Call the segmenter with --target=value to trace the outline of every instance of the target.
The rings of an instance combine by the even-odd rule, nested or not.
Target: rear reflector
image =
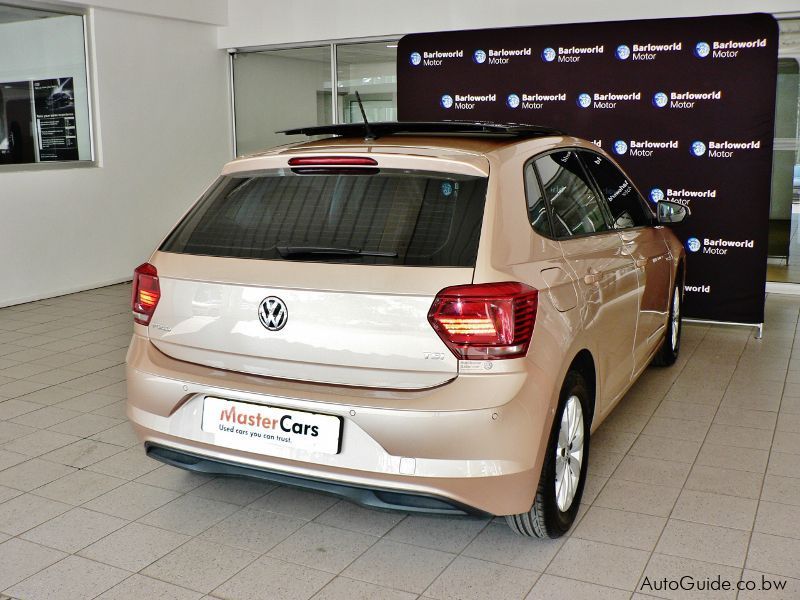
[[[538,291],[530,286],[516,282],[495,283],[455,286],[442,289],[435,299],[428,314],[428,319],[436,332],[458,359],[480,360],[518,358],[526,355],[533,331],[538,303]]]
[[[375,166],[379,163],[373,158],[365,157],[331,156],[319,156],[317,157],[298,157],[290,158],[288,162],[289,166]]]
[[[158,276],[156,268],[152,265],[148,263],[144,263],[135,269],[132,284],[132,309],[135,322],[142,325],[149,325],[151,319],[160,299],[160,288]]]

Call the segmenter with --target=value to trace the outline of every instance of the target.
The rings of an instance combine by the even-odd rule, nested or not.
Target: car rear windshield
[[[380,169],[366,169],[362,172],[327,170],[312,174],[298,174],[289,169],[233,174],[220,178],[179,224],[162,245],[160,251],[197,255],[257,259],[420,266],[473,267],[475,263],[487,188],[487,178],[445,173]]]

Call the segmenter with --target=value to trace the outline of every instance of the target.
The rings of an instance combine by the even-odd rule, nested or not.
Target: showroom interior
[[[523,0],[353,3],[340,0],[48,0],[0,0],[0,503],[0,600],[253,599],[610,599],[687,598],[800,599],[800,344],[800,209],[800,3],[796,0],[742,0],[657,3],[575,0],[544,5]],[[450,516],[362,506],[338,496],[266,480],[184,470],[150,457],[129,421],[126,361],[133,328],[131,278],[232,159],[308,138],[277,131],[314,126],[403,120],[400,81],[410,69],[403,36],[498,28],[574,25],[685,18],[718,18],[764,12],[776,20],[775,102],[770,177],[765,183],[761,213],[764,231],[750,234],[734,208],[727,217],[748,236],[766,241],[765,260],[757,265],[760,319],[685,318],[678,361],[669,368],[648,367],[591,436],[591,458],[574,524],[562,537],[533,539],[512,533],[502,515]],[[772,99],[771,90],[753,90],[754,97]]]

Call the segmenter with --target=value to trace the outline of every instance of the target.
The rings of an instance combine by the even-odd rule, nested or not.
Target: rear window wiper
[[[364,250],[359,248],[343,247],[311,246],[276,246],[276,249],[283,258],[300,255],[321,255],[344,256],[367,256],[397,258],[398,256],[397,252],[380,251]]]

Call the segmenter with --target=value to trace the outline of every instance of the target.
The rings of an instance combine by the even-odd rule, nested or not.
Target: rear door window
[[[328,169],[314,174],[298,174],[289,169],[229,175],[221,178],[206,196],[202,198],[164,242],[161,251],[186,254],[255,259],[423,266],[475,266],[487,186],[486,178],[443,173],[380,169],[336,171]]]
[[[555,236],[561,238],[607,231],[610,229],[605,211],[595,192],[588,176],[575,152],[570,150],[550,153],[536,160],[535,163],[546,195],[552,210],[553,227]]]
[[[524,179],[528,213],[530,222],[533,229],[539,233],[548,237],[553,236],[546,204],[543,193],[536,174],[533,162],[529,162],[525,167],[524,172]]]
[[[606,158],[598,154],[587,151],[581,151],[580,154],[588,170],[594,178],[601,193],[608,204],[615,229],[622,229],[650,225],[652,221],[652,213],[646,208],[639,194],[632,184],[616,165]]]

